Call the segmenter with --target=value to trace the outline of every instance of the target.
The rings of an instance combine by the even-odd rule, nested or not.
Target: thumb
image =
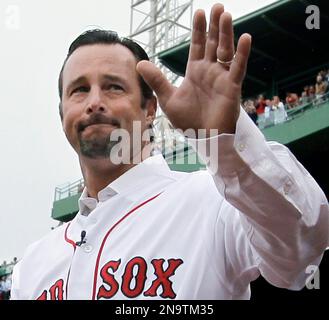
[[[142,76],[145,81],[155,92],[158,98],[159,103],[161,107],[165,110],[167,102],[170,98],[174,92],[174,87],[166,78],[159,68],[155,66],[152,62],[146,61],[145,60],[139,62],[136,67],[137,72]]]

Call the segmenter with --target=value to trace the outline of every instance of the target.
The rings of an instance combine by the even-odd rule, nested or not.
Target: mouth
[[[100,127],[104,126],[109,127],[116,128],[120,128],[120,124],[118,120],[113,118],[105,119],[106,118],[100,119],[99,119],[96,117],[95,119],[91,119],[88,121],[82,122],[78,124],[78,132],[80,133],[87,129],[87,128]]]
[[[111,124],[97,123],[98,124],[93,124],[89,125],[83,129],[83,131],[87,129],[87,128],[100,127],[104,126],[107,127],[111,127],[115,128],[118,127]]]
[[[98,135],[99,134],[103,135],[103,134],[107,135],[114,131],[114,130],[118,128],[118,126],[115,126],[111,124],[105,123],[107,124],[102,123],[98,123],[96,124],[91,124],[87,126],[81,131],[80,130],[80,135],[84,136],[85,137],[96,134]]]

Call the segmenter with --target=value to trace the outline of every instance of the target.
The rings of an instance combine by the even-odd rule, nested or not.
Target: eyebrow
[[[107,74],[106,73],[103,77],[107,80],[111,81],[116,82],[126,83],[126,81],[122,78],[119,76],[111,75]]]
[[[67,87],[66,92],[67,95],[69,95],[70,91],[76,86],[80,85],[81,83],[86,82],[88,81],[86,77],[85,76],[81,76],[71,81]],[[119,76],[106,74],[102,76],[105,79],[109,81],[118,82],[125,84],[128,82]]]

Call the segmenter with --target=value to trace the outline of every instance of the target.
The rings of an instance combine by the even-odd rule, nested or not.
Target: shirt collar
[[[148,158],[143,161],[129,170],[112,182],[98,193],[98,198],[100,202],[103,202],[117,194],[123,195],[131,201],[137,201],[137,192],[132,192],[139,189],[142,185],[145,186],[152,185],[152,182],[156,176],[160,176],[175,180],[176,180],[166,161],[161,154],[159,154]],[[79,206],[79,210],[82,215],[87,215],[97,207],[97,200],[88,196],[87,188],[85,187],[78,201]]]
[[[88,192],[86,187],[84,187],[83,191],[78,201],[79,210],[80,214],[86,216],[92,211],[96,208],[97,204],[97,200],[93,198],[88,196]]]

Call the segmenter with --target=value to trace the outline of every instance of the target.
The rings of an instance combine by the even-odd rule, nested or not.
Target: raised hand
[[[217,4],[212,7],[208,34],[204,10],[197,10],[194,15],[192,37],[185,79],[178,88],[170,84],[160,70],[151,62],[143,61],[138,63],[137,70],[157,95],[161,107],[175,127],[183,130],[190,129],[208,129],[218,129],[219,133],[234,133],[240,110],[240,100],[242,84],[246,71],[251,44],[251,35],[243,34],[238,41],[237,50],[234,57],[234,35],[231,15],[224,11],[223,5]],[[222,63],[232,61],[232,63]]]

